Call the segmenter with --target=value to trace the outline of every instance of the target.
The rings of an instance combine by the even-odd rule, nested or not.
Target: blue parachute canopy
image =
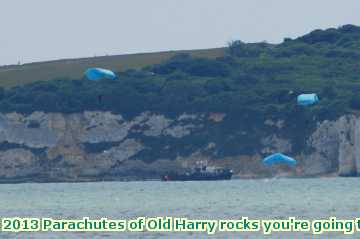
[[[115,73],[110,70],[106,69],[98,68],[90,68],[86,70],[85,73],[84,73],[87,78],[87,79],[95,81],[97,80],[104,79],[116,79],[116,77]]]
[[[302,94],[297,97],[297,104],[300,105],[301,105],[305,106],[315,104],[319,101],[319,99],[317,95],[318,94],[312,93],[314,94]]]
[[[268,166],[270,166],[277,163],[284,164],[291,166],[295,166],[297,162],[296,160],[292,158],[281,153],[275,153],[263,159],[263,163]]]

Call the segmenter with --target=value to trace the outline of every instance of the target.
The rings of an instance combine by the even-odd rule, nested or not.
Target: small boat
[[[233,172],[232,170],[224,168],[202,166],[204,167],[197,167],[188,171],[184,173],[172,173],[164,175],[161,178],[162,181],[195,181],[226,180],[230,180],[232,176]]]

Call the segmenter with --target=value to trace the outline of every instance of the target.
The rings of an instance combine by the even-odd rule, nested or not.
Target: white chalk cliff
[[[225,157],[217,156],[216,145],[213,141],[202,142],[202,146],[191,150],[184,155],[178,152],[177,144],[185,140],[196,132],[203,131],[214,125],[219,124],[226,115],[214,119],[213,115],[199,114],[184,114],[173,117],[168,117],[150,112],[145,112],[131,119],[126,119],[120,115],[107,112],[87,112],[71,114],[35,112],[29,115],[24,115],[16,113],[0,114],[0,182],[33,181],[73,181],[134,178],[135,179],[155,178],[166,172],[184,169],[198,159],[207,159],[210,164],[230,167],[234,169],[236,175],[244,177],[261,177],[271,175],[274,171],[263,166],[261,160],[264,155],[278,151],[290,153],[293,146],[290,140],[272,133],[260,139],[261,145],[256,153],[236,155]],[[276,173],[284,171],[291,175],[304,176],[314,176],[328,174],[333,174],[343,176],[352,176],[360,173],[360,116],[352,115],[345,115],[334,121],[319,122],[316,128],[306,140],[306,145],[302,151],[292,155],[300,162],[296,170],[289,170],[280,167],[276,169]],[[154,154],[154,158],[149,161],[143,160],[144,155],[149,155],[150,150],[171,152],[167,154]],[[284,122],[267,120],[264,124],[277,128],[281,128]]]

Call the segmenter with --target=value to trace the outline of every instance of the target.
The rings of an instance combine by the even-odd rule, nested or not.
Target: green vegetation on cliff
[[[174,116],[183,112],[222,112],[228,115],[220,125],[192,139],[194,144],[201,142],[201,138],[210,138],[222,145],[221,150],[230,155],[253,151],[259,143],[260,136],[270,128],[263,122],[268,119],[288,121],[278,133],[294,139],[294,151],[303,146],[306,133],[311,130],[318,120],[331,119],[349,111],[360,109],[360,26],[346,25],[335,29],[317,30],[296,39],[286,39],[280,44],[232,42],[224,53],[215,58],[203,58],[186,53],[178,54],[158,64],[145,66],[140,69],[118,72],[119,79],[115,81],[105,80],[97,82],[75,79],[59,79],[51,81],[41,81],[0,91],[0,110],[4,112],[14,111],[28,113],[35,111],[72,113],[87,110],[106,110],[120,113],[126,116],[132,116],[144,111],[151,111]],[[306,108],[296,106],[296,96],[300,93],[318,93],[321,101],[318,105]],[[220,128],[223,135],[227,131],[233,136],[225,140],[218,138]]]

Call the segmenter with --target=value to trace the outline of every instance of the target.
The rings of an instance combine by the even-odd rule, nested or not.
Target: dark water
[[[303,219],[321,219],[333,216],[350,219],[360,217],[360,178],[331,178],[327,179],[282,179],[260,180],[240,180],[205,182],[113,182],[65,184],[32,184],[0,185],[0,217],[49,217],[59,219],[79,219],[83,217],[98,218],[106,217],[113,219],[130,219],[142,216],[149,217],[161,216],[184,217],[192,219],[238,219],[243,216],[253,219],[283,219],[292,216]],[[152,232],[130,233],[70,233],[66,232],[36,233],[9,233],[1,232],[1,238],[29,238],[93,238],[216,238],[264,238],[261,232],[251,233],[226,233],[220,232],[210,236],[206,234],[197,232],[157,233]],[[317,237],[307,233],[286,232],[274,234],[265,238],[360,238],[360,232],[346,237],[340,233],[327,233]]]

